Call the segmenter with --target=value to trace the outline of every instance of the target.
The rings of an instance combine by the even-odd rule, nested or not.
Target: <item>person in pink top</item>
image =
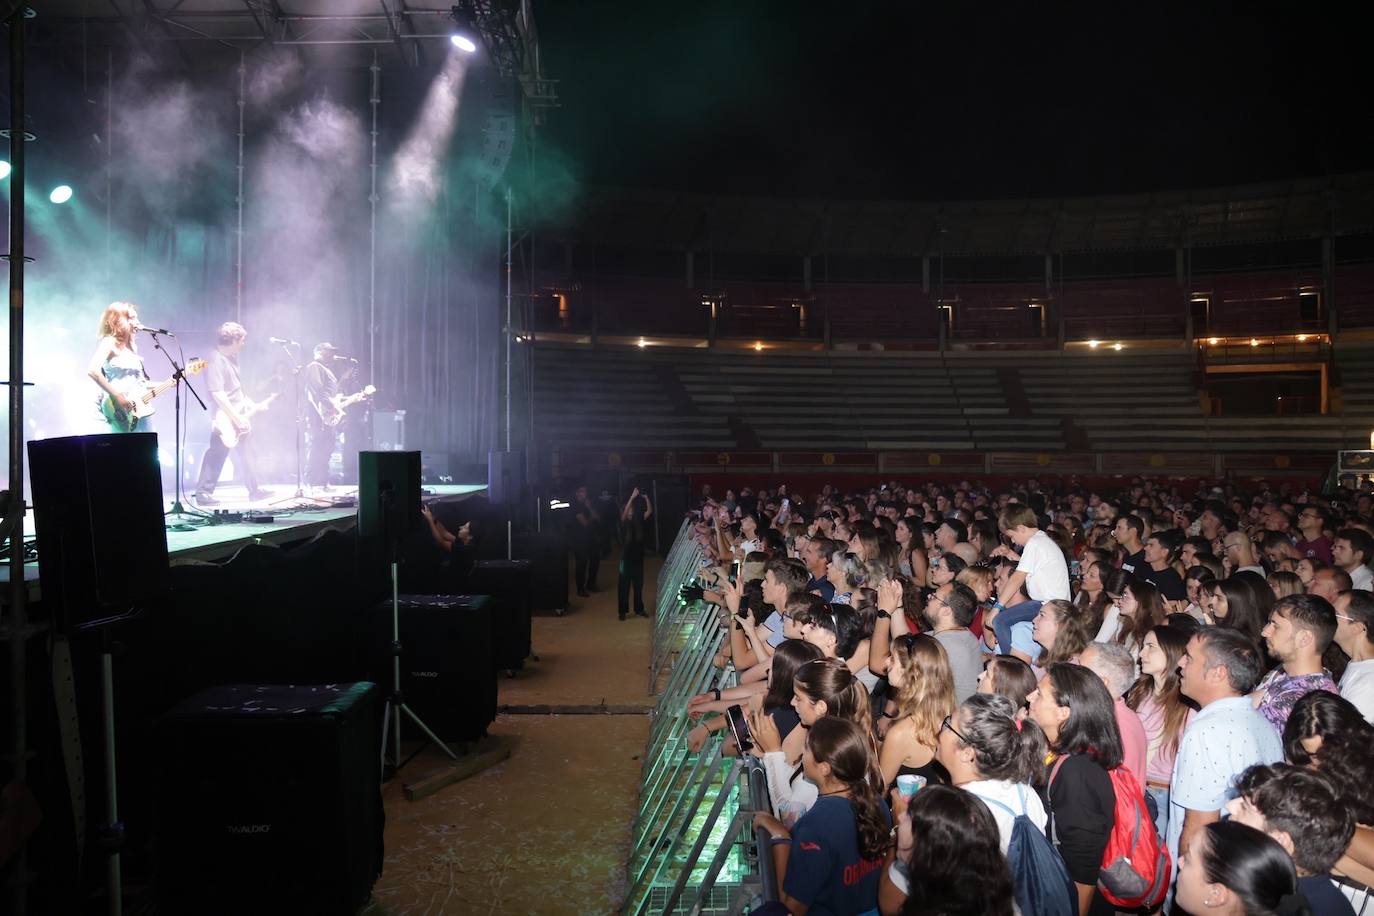
[[[1197,712],[1184,700],[1180,690],[1179,661],[1185,652],[1190,634],[1180,628],[1165,624],[1150,628],[1142,642],[1139,657],[1140,677],[1125,695],[1126,704],[1138,713],[1148,741],[1145,788],[1147,797],[1153,799],[1156,807],[1156,825],[1161,837],[1167,835],[1170,782],[1180,739]]]
[[[1121,737],[1124,764],[1136,778],[1142,788],[1146,785],[1147,739],[1144,727],[1137,713],[1124,702],[1123,697],[1134,681],[1135,662],[1128,649],[1116,643],[1092,642],[1080,653],[1079,663],[1098,675],[1114,700],[1115,713]]]

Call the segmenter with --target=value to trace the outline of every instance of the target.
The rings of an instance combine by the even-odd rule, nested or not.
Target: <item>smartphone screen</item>
[[[737,704],[727,708],[726,712],[730,730],[741,753],[746,753],[752,751],[754,746],[751,734],[741,706]]]

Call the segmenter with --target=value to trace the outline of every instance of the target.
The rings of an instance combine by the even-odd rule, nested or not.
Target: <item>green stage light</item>
[[[73,189],[68,185],[59,185],[52,190],[49,196],[51,202],[57,204],[62,204],[68,202],[73,196]]]
[[[6,160],[0,160],[0,180],[8,178],[12,170],[10,163]]]

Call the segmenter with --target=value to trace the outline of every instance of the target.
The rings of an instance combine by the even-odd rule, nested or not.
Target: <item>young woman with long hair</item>
[[[1060,852],[1078,889],[1080,914],[1090,914],[1095,894],[1106,843],[1114,824],[1115,792],[1109,771],[1123,764],[1123,749],[1113,699],[1097,674],[1080,665],[1061,663],[1051,665],[1030,698],[1030,716],[1043,730],[1055,759],[1051,764],[1047,793]]]
[[[1103,590],[1102,571],[1111,567],[1107,560],[1108,553],[1098,548],[1086,548],[1080,563],[1081,575],[1078,592],[1073,599],[1076,606],[1088,609],[1097,601]]]
[[[988,658],[978,679],[977,693],[985,695],[998,695],[1007,698],[1017,710],[1024,712],[1027,707],[1027,698],[1036,687],[1037,679],[1034,671],[1030,665],[1022,659],[1011,655],[1001,655]]]
[[[1001,848],[997,826],[987,806],[971,793],[948,787],[938,786],[921,790],[907,802],[901,798],[894,816],[898,823],[898,847],[892,867],[884,871],[885,878],[880,889],[879,911],[886,916],[899,914],[953,916],[1010,916],[1014,912],[1012,878],[1007,860]],[[894,870],[904,887],[900,887],[892,881]]]
[[[771,719],[779,738],[779,748],[785,752],[788,761],[794,763],[799,759],[805,736],[795,728],[800,722],[792,703],[794,695],[793,678],[803,664],[825,657],[817,646],[798,639],[787,639],[778,645],[771,659],[766,689],[761,704],[762,711]],[[699,751],[711,733],[727,728],[727,718],[723,715],[703,720],[688,733],[688,747],[694,752]],[[737,753],[732,740],[727,738],[727,754]],[[740,697],[727,704],[732,705],[738,703],[747,704],[750,698]]]
[[[1097,640],[1107,641],[1102,634],[1115,632],[1120,611],[1119,604],[1131,581],[1131,575],[1116,567],[1099,564],[1098,571],[1102,584],[1102,588],[1096,599],[1089,605],[1086,623],[1097,635]]]
[[[1188,600],[1185,612],[1199,621],[1204,621],[1206,614],[1206,609],[1208,602],[1207,593],[1211,584],[1216,578],[1213,572],[1203,565],[1194,565],[1187,570],[1184,577],[1185,590]]]
[[[140,419],[131,429],[115,426],[102,409],[108,397],[122,412],[134,410],[136,393],[131,390],[148,379],[144,361],[137,351],[135,337],[138,326],[138,308],[134,303],[116,301],[107,306],[101,316],[98,328],[99,343],[88,365],[88,375],[101,390],[96,403],[96,412],[102,432],[146,431],[148,420]]]
[[[818,787],[818,801],[789,829],[771,814],[755,814],[755,825],[769,831],[782,904],[791,912],[865,913],[877,908],[881,872],[890,843],[890,819],[882,798],[882,780],[870,734],[852,721],[833,716],[819,718],[808,731],[803,761],[806,777]]]
[[[1118,610],[1116,632],[1105,634],[1100,630],[1095,641],[1110,641],[1137,650],[1145,632],[1164,621],[1167,612],[1158,590],[1153,584],[1133,577],[1121,595],[1117,605]]]
[[[1143,638],[1138,659],[1141,675],[1125,696],[1126,704],[1139,715],[1147,738],[1146,791],[1156,802],[1156,826],[1160,837],[1167,836],[1170,782],[1179,742],[1196,712],[1181,695],[1178,667],[1191,635],[1168,625],[1159,625],[1150,629]]]
[[[1091,640],[1091,633],[1088,629],[1086,615],[1066,600],[1054,599],[1044,602],[1031,624],[1033,640],[1043,649],[1037,660],[1030,658],[1025,650],[1014,644],[1011,654],[1030,664],[1044,669],[1061,662],[1067,662],[1077,657]]]
[[[873,734],[873,719],[868,691],[855,675],[839,659],[825,658],[800,665],[793,679],[793,707],[803,728],[808,729],[820,718],[830,715],[852,720],[867,734]],[[751,732],[764,751],[763,759],[773,811],[784,823],[791,824],[809,809],[817,798],[817,787],[803,776],[803,768],[787,761],[781,747],[781,739],[774,738],[771,731],[776,728],[761,709],[751,709],[747,717]]]
[[[899,549],[899,567],[903,576],[913,579],[918,587],[925,587],[928,568],[927,552],[923,542],[921,526],[914,517],[902,517],[896,524],[896,539]]]
[[[891,645],[887,678],[893,693],[891,698],[895,706],[894,722],[887,731],[881,744],[879,759],[885,785],[891,786],[899,775],[921,775],[931,784],[948,782],[948,775],[934,758],[941,722],[955,710],[954,677],[946,651],[937,639],[927,634],[905,634],[895,638]]]
[[[1260,634],[1267,621],[1267,617],[1262,617],[1254,600],[1254,592],[1245,581],[1233,576],[1213,582],[1205,594],[1209,600],[1207,605],[1208,621],[1218,626],[1238,630],[1251,639],[1257,646],[1262,645]]]

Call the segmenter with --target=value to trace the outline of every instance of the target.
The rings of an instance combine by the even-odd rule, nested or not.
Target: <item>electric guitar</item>
[[[367,385],[364,389],[354,394],[346,396],[338,395],[314,404],[322,422],[329,427],[335,427],[340,423],[347,408],[359,402],[372,397],[376,391],[374,385]]]
[[[267,410],[278,395],[275,391],[262,401],[255,402],[246,400],[235,413],[245,427],[241,430],[236,427],[229,413],[221,409],[216,411],[211,428],[227,448],[234,448],[251,430],[250,418],[260,412]]]
[[[130,375],[120,381],[111,383],[121,394],[134,402],[132,410],[126,410],[111,396],[107,394],[102,401],[102,413],[112,430],[119,432],[132,432],[140,421],[156,412],[153,402],[158,396],[175,386],[177,379],[171,378],[158,383],[151,383],[137,376]],[[187,375],[198,374],[209,365],[205,359],[193,359],[184,367]]]

